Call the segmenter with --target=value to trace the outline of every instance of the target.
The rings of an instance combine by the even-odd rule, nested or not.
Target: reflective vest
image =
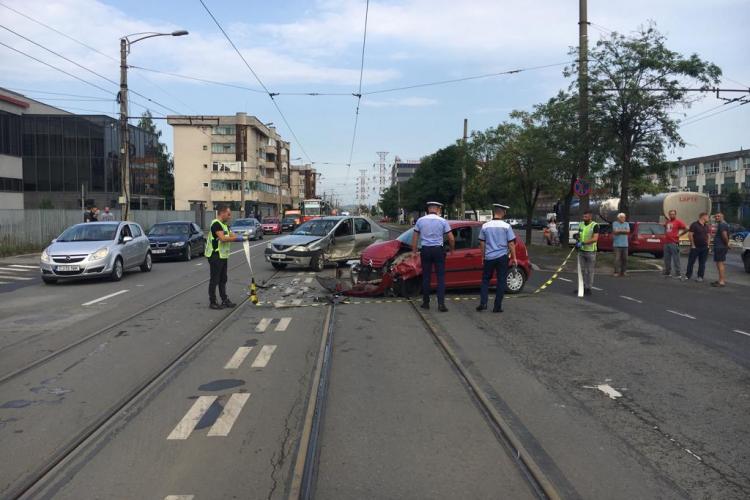
[[[213,231],[209,230],[208,236],[204,253],[205,257],[210,258],[214,251],[213,244],[214,240],[218,241],[218,247],[219,257],[222,259],[228,259],[230,252],[231,242],[224,242],[213,236]],[[218,219],[214,219],[211,224],[211,228],[217,222],[220,224],[225,235],[229,235],[230,233],[228,226]]]
[[[595,242],[588,244],[584,244],[582,243],[591,239],[594,233],[594,229],[597,225],[597,223],[592,221],[590,224],[586,225],[582,222],[580,223],[579,228],[579,240],[582,244],[581,250],[588,252],[597,252],[597,243]]]

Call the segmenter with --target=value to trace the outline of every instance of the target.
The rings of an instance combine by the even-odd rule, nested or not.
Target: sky
[[[8,28],[114,81],[119,81],[119,38],[130,33],[187,29],[189,36],[152,38],[133,45],[128,65],[231,84],[256,90],[233,88],[131,68],[129,72],[129,87],[152,100],[132,96],[132,116],[147,108],[156,116],[171,114],[232,114],[243,111],[276,125],[282,136],[291,141],[293,163],[312,162],[322,175],[320,189],[346,203],[354,202],[356,180],[363,168],[371,179],[378,151],[388,151],[388,158],[418,159],[461,138],[465,117],[471,130],[483,130],[503,122],[514,109],[529,110],[571,84],[561,73],[578,41],[578,2],[574,0],[537,0],[531,3],[506,0],[427,0],[371,1],[367,13],[367,35],[362,76],[362,93],[355,137],[354,126],[362,61],[366,0],[257,1],[203,0],[265,86],[275,97],[280,113],[198,0],[106,0],[0,0],[0,42],[44,61],[95,85],[91,86],[0,45],[0,85],[74,112],[117,114],[117,86],[11,33]],[[632,0],[625,2],[589,0],[590,44],[612,31],[628,34],[651,20],[667,36],[669,49],[688,55],[693,53],[718,65],[724,72],[723,88],[749,88],[750,4],[747,0]],[[694,120],[679,129],[688,146],[669,153],[670,159],[696,157],[750,147],[750,105],[735,108],[709,94],[689,109],[674,109],[675,117]],[[513,74],[381,93],[377,91],[518,69],[535,68]],[[9,7],[86,44],[89,49],[13,11]],[[157,122],[171,151],[173,134],[165,121]],[[282,95],[296,92],[345,94],[330,96]]]

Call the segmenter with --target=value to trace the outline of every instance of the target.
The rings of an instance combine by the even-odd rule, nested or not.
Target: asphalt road
[[[0,305],[0,447],[9,451],[0,457],[0,497],[13,498],[30,486],[26,498],[283,498],[289,495],[315,373],[328,297],[307,270],[291,269],[277,273],[262,260],[262,243],[252,251],[257,281],[268,281],[258,292],[262,306],[243,303],[235,312],[208,310],[206,292],[208,272],[205,261],[156,263],[151,273],[132,272],[119,283],[97,281],[48,286],[34,280],[20,280],[2,293]],[[428,318],[497,412],[564,498],[747,498],[750,494],[750,430],[750,327],[747,316],[749,286],[737,282],[724,289],[659,277],[658,271],[634,273],[626,278],[598,275],[594,295],[580,300],[573,293],[575,274],[565,271],[545,292],[531,294],[552,272],[535,271],[522,295],[506,299],[504,314],[475,313],[476,290],[450,294],[449,313],[427,312]],[[408,303],[384,297],[336,306],[332,331],[334,340],[325,410],[322,416],[314,495],[318,498],[524,498],[534,494],[508,447],[497,435],[475,397]],[[230,257],[230,296],[237,301],[246,297],[250,274],[241,252]],[[541,257],[533,259],[547,269],[556,263]],[[21,259],[0,266],[28,265]]]

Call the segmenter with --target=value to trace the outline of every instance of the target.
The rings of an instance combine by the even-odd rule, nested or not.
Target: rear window
[[[638,225],[638,235],[665,235],[665,230],[664,226],[656,223],[643,223]]]

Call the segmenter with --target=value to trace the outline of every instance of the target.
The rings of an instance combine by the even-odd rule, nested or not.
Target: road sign
[[[583,179],[577,179],[574,185],[574,192],[578,197],[588,196],[590,193],[590,186],[589,182]]]

